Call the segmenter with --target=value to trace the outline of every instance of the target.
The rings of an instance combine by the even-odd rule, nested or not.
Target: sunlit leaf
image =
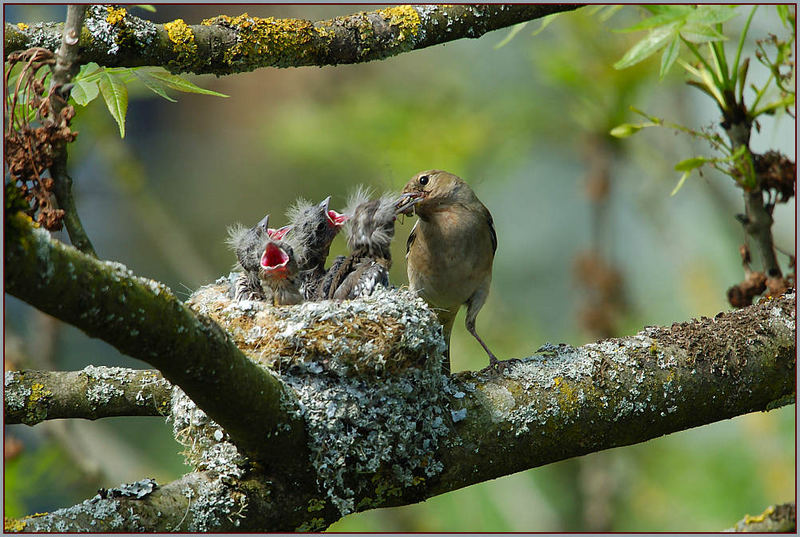
[[[227,95],[210,90],[204,89],[181,77],[164,71],[153,71],[148,73],[149,76],[164,83],[166,86],[176,90],[184,92],[202,94],[223,97],[229,97]]]
[[[100,73],[98,81],[99,90],[105,101],[107,107],[112,116],[118,124],[121,138],[124,138],[125,132],[125,120],[127,111],[128,99],[128,93],[126,85],[118,78],[116,74],[104,71]]]
[[[693,158],[686,159],[676,164],[674,168],[677,171],[681,171],[688,172],[698,168],[709,162],[713,161],[705,157],[691,157]]]
[[[528,21],[526,21],[513,26],[504,39],[495,45],[494,48],[496,50],[501,48],[508,44],[519,32],[523,30],[528,23]]]
[[[670,43],[664,51],[662,57],[659,75],[659,77],[663,79],[666,74],[674,63],[678,56],[680,43],[680,37],[676,34]]]
[[[789,6],[784,4],[781,4],[776,6],[777,13],[781,20],[784,26],[788,28]]]
[[[74,79],[74,85],[70,93],[70,95],[76,103],[81,106],[85,106],[90,102],[97,98],[99,91],[98,84],[95,82],[87,82],[84,80],[80,80]]]
[[[131,7],[136,7],[148,12],[155,13],[156,9],[153,5],[149,4],[136,4],[138,5],[134,5]]]
[[[623,57],[623,58],[614,64],[615,69],[622,69],[633,65],[642,61],[650,56],[666,45],[667,41],[673,36],[678,26],[674,23],[669,25],[653,30],[644,38],[635,44]]]
[[[642,123],[638,124],[624,123],[612,128],[609,132],[609,134],[617,138],[626,138],[631,136],[644,128],[654,126],[656,125],[652,123]]]
[[[736,7],[720,5],[699,5],[696,9],[692,9],[687,19],[690,22],[705,24],[713,24],[722,23],[735,17],[739,14]]]
[[[134,71],[133,74],[149,89],[154,93],[171,102],[178,102],[167,94],[165,89],[162,84],[158,81],[151,79],[146,72],[140,72]]]
[[[563,13],[554,13],[541,18],[541,25],[530,35],[535,36],[540,33],[560,15]]]
[[[690,173],[689,171],[683,173],[680,179],[675,187],[672,191],[670,195],[670,196],[674,196],[680,189],[681,188],[688,177]]]
[[[616,32],[627,33],[648,29],[652,29],[661,26],[678,21],[682,21],[686,19],[690,13],[691,10],[681,9],[689,7],[687,6],[674,6],[680,9],[666,13],[659,14],[641,21],[631,26],[619,30],[615,30]]]
[[[681,37],[693,43],[705,43],[715,41],[720,41],[727,40],[727,37],[722,34],[712,27],[698,24],[688,24],[679,30]]]

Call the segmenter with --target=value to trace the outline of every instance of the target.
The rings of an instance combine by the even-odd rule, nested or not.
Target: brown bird
[[[488,296],[491,280],[493,258],[497,247],[497,239],[492,216],[467,183],[451,173],[439,170],[430,170],[417,173],[402,190],[405,198],[397,208],[408,214],[415,212],[419,218],[412,230],[407,241],[407,270],[410,289],[422,296],[437,314],[442,325],[448,348],[443,367],[449,374],[450,368],[449,345],[454,320],[462,304],[467,306],[466,327],[488,354],[490,365],[496,367],[499,361],[476,332],[475,325],[476,317]]]

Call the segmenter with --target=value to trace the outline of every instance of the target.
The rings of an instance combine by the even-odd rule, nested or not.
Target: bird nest
[[[291,306],[276,306],[260,301],[234,301],[229,292],[235,273],[196,291],[186,303],[195,312],[209,316],[228,332],[237,346],[252,359],[279,373],[290,373],[293,368],[310,369],[314,374],[324,370],[346,375],[392,375],[413,367],[426,369],[439,367],[444,344],[439,323],[424,301],[407,290],[378,288],[371,296],[352,300],[326,300]]]

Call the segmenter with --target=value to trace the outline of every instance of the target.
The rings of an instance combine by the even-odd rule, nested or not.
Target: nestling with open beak
[[[269,217],[268,214],[252,228],[247,228],[238,223],[228,228],[228,237],[226,242],[236,254],[238,262],[236,268],[241,268],[243,272],[236,280],[232,286],[232,297],[237,300],[265,300],[265,295],[258,275],[261,270],[261,259],[269,239],[280,240],[289,231],[290,226],[274,229],[268,227]]]
[[[437,314],[442,325],[448,349],[443,368],[450,373],[450,336],[456,315],[462,304],[467,306],[466,327],[488,354],[490,366],[497,366],[499,361],[478,335],[475,328],[476,317],[487,298],[491,282],[493,258],[497,247],[497,239],[492,216],[467,183],[451,173],[439,170],[429,170],[418,173],[407,183],[402,192],[404,196],[397,208],[408,215],[414,211],[419,218],[410,233],[407,243],[407,270],[410,289],[422,296]]]
[[[352,215],[345,227],[350,255],[346,257],[338,257],[327,273],[320,290],[321,298],[348,299],[370,295],[378,284],[389,287],[389,270],[392,264],[390,247],[394,234],[394,225],[398,211],[399,200],[396,194],[387,193],[376,199],[371,199],[371,191],[359,186],[349,199],[346,213]]]
[[[304,300],[299,288],[298,268],[291,246],[284,241],[269,239],[260,260],[259,278],[266,295],[266,299],[275,306],[299,304]]]
[[[313,299],[317,294],[317,289],[325,275],[325,263],[328,256],[331,243],[349,217],[329,208],[330,196],[318,204],[313,204],[301,198],[286,212],[292,229],[286,238],[296,253],[301,288],[304,298]]]

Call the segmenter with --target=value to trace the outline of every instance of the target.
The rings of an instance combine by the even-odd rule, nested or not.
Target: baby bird
[[[262,255],[265,250],[267,243],[270,239],[280,240],[289,231],[290,226],[274,229],[268,227],[269,213],[261,221],[251,228],[247,228],[238,223],[228,228],[228,237],[226,242],[236,254],[238,262],[237,267],[243,271],[232,286],[232,297],[237,300],[263,300],[265,296],[260,281],[259,275]]]
[[[456,315],[462,304],[467,306],[466,329],[477,339],[488,355],[491,366],[497,367],[499,362],[475,330],[476,317],[488,296],[491,279],[493,259],[497,246],[497,239],[492,217],[487,208],[482,204],[468,184],[455,175],[439,170],[429,170],[418,173],[407,183],[402,192],[405,198],[398,204],[398,209],[405,213],[415,212],[419,218],[412,229],[407,242],[407,270],[410,289],[421,295],[437,314],[443,327],[448,350],[443,367],[449,374],[450,368],[449,348],[451,332]]]
[[[302,294],[308,299],[313,299],[317,294],[317,289],[325,275],[325,264],[332,241],[349,217],[345,214],[339,213],[329,208],[330,196],[318,204],[313,204],[301,198],[286,212],[290,222],[291,231],[287,239],[295,251],[299,272],[299,278]]]
[[[298,266],[294,258],[293,249],[284,241],[269,239],[260,260],[260,269],[258,274],[262,289],[268,290],[267,299],[275,306],[300,304],[304,300],[299,288],[298,273]]]
[[[348,237],[349,257],[338,257],[326,275],[320,290],[321,298],[350,299],[362,296],[369,296],[377,285],[389,286],[388,274],[392,263],[390,246],[394,235],[394,224],[398,211],[396,207],[399,201],[396,195],[387,193],[377,199],[371,199],[370,190],[360,187],[350,197],[346,213],[352,215],[345,228]]]

